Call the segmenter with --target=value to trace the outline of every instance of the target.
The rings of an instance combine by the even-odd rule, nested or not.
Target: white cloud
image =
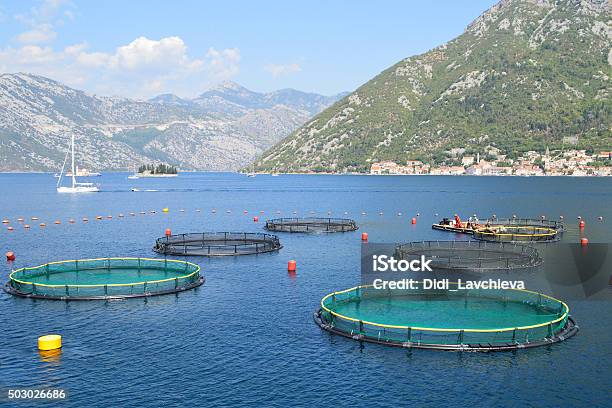
[[[150,97],[162,92],[180,93],[184,96],[194,96],[203,89],[217,82],[230,79],[239,73],[240,51],[236,48],[221,49],[211,48],[203,56],[196,58],[189,54],[186,44],[180,37],[173,36],[155,40],[140,36],[127,44],[118,47],[111,53],[90,50],[86,42],[70,45],[61,50],[55,51],[52,47],[28,44],[21,47],[0,49],[0,71],[9,72],[23,71],[47,76],[73,86],[97,93],[137,97]]]
[[[132,70],[145,67],[157,67],[164,68],[170,65],[179,66],[184,65],[188,63],[187,48],[183,40],[179,37],[174,36],[160,39],[161,40],[151,40],[145,37],[140,37],[128,44],[117,49],[111,60],[113,67]]]
[[[283,65],[279,64],[269,64],[264,66],[264,70],[272,74],[273,77],[277,77],[299,72],[302,70],[300,65],[296,63],[291,63]]]
[[[16,37],[16,40],[22,43],[27,44],[38,44],[47,43],[51,42],[57,38],[57,34],[52,28],[50,24],[45,23],[37,26],[30,30],[23,32]]]

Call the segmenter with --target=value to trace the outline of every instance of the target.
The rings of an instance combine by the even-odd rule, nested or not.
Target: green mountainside
[[[447,162],[452,148],[465,148],[467,153],[483,151],[494,146],[512,158],[524,151],[566,148],[612,149],[612,111],[610,103],[612,74],[612,35],[611,6],[607,0],[503,0],[481,15],[459,37],[423,54],[400,61],[318,115],[268,151],[256,162],[255,169],[262,171],[324,171],[337,172],[368,171],[371,162],[386,160],[404,163],[409,159],[419,159],[429,163]]]

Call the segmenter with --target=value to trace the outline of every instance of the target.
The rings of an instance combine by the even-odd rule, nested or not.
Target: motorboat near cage
[[[200,274],[200,267],[195,264],[178,260],[142,258],[100,258],[96,259],[70,260],[49,263],[34,267],[28,267],[17,269],[10,274],[5,289],[8,293],[18,296],[42,299],[69,300],[90,300],[144,297],[179,292],[194,288],[202,284],[205,280]]]
[[[174,235],[158,238],[153,249],[156,252],[166,255],[199,256],[228,256],[256,254],[277,251],[282,248],[279,238],[275,235],[263,233],[229,232],[205,232],[201,233],[191,233]]]
[[[326,233],[343,232],[356,231],[358,227],[355,221],[351,219],[339,218],[325,218],[307,217],[305,218],[282,218],[267,220],[265,226],[266,229],[270,231],[296,233],[307,233],[328,232]]]
[[[569,307],[562,301],[540,293],[518,289],[461,289],[456,282],[447,290],[403,290],[375,289],[370,286],[360,286],[327,295],[321,300],[320,308],[314,315],[315,322],[324,330],[356,340],[399,347],[465,351],[494,351],[511,350],[546,345],[564,340],[576,334],[578,328],[569,313]]]
[[[474,235],[474,239],[481,240],[499,242],[554,242],[559,240],[564,230],[564,224],[558,221],[542,219],[513,218],[507,219],[502,219],[492,218],[483,222],[476,220],[461,221],[457,215],[453,220],[445,218],[438,223],[431,225],[433,229]]]
[[[541,265],[543,261],[535,247],[513,243],[480,241],[470,240],[468,241],[424,241],[401,244],[396,247],[394,256],[399,259],[403,259],[408,261],[419,260],[423,256],[431,260],[429,266],[435,270],[467,271],[474,272],[521,270],[533,268]]]

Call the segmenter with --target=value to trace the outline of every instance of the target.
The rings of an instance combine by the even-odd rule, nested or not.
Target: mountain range
[[[49,78],[25,73],[0,75],[0,171],[57,171],[61,166],[69,146],[71,134],[75,134],[79,166],[94,170],[116,170],[134,168],[143,163],[164,162],[186,170],[235,170],[248,164],[269,147],[283,138],[310,118],[343,96],[325,96],[288,89],[267,93],[254,92],[231,82],[224,83],[205,92],[193,99],[184,99],[172,94],[161,95],[147,101],[91,95],[64,85]]]
[[[610,102],[612,74],[612,36],[611,3],[607,0],[502,0],[473,21],[460,36],[423,54],[407,58],[390,67],[308,122],[264,154],[255,164],[256,169],[266,171],[313,172],[365,172],[371,163],[386,160],[402,163],[414,158],[434,165],[456,161],[456,152],[483,153],[493,148],[512,158],[527,150],[575,148],[612,150],[612,111]]]

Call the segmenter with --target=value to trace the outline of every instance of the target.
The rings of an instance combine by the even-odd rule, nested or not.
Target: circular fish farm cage
[[[320,308],[314,315],[315,322],[324,330],[356,340],[399,347],[465,351],[495,351],[512,350],[546,345],[564,340],[576,334],[578,327],[570,316],[568,307],[564,302],[542,294],[526,290],[462,289],[418,291],[414,290],[377,290],[370,286],[361,286],[329,294],[321,300]]]
[[[282,246],[278,237],[274,235],[263,233],[221,232],[206,232],[202,233],[193,233],[173,235],[168,236],[157,239],[153,250],[161,254],[168,255],[197,256],[226,256],[247,255],[264,253],[281,250]]]
[[[412,242],[396,246],[394,257],[408,261],[419,260],[423,256],[431,260],[430,267],[435,270],[469,271],[478,272],[513,270],[519,269],[523,270],[539,266],[543,262],[536,248],[531,246],[513,243],[478,241],[472,240],[468,241],[430,241]]]
[[[309,217],[305,218],[282,218],[267,220],[265,226],[268,231],[297,233],[330,233],[356,231],[358,227],[355,221],[351,219],[339,218],[322,218]]]
[[[69,300],[90,300],[132,298],[175,293],[194,288],[203,284],[204,279],[200,274],[200,267],[195,264],[178,260],[139,258],[101,258],[95,259],[72,260],[53,262],[33,267],[27,267],[14,270],[4,288],[8,293],[18,296],[40,299]]]
[[[504,242],[528,242],[541,243],[554,242],[560,240],[561,231],[554,228],[543,226],[521,225],[494,225],[476,228],[473,232],[474,239],[483,241]]]

